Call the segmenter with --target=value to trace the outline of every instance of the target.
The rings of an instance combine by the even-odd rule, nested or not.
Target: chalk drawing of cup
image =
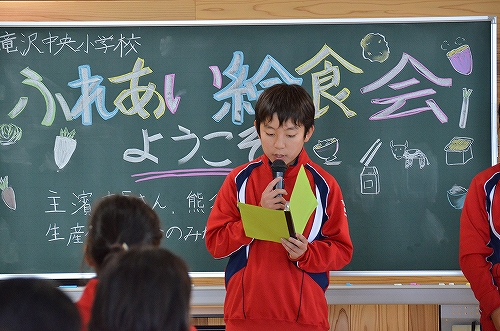
[[[453,187],[447,191],[447,197],[450,204],[453,208],[458,209],[462,209],[466,195],[467,191],[467,189],[463,187],[457,185],[453,185]]]
[[[458,72],[465,75],[469,75],[472,71],[472,54],[469,45],[465,44],[448,52],[446,54],[453,68]]]
[[[337,159],[336,154],[338,151],[339,143],[337,138],[329,138],[324,140],[318,140],[317,144],[313,146],[313,150],[316,155],[320,158],[324,160],[324,164],[329,165],[337,165],[341,163],[335,159]]]

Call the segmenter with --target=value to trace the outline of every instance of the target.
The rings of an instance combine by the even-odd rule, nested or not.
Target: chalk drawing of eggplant
[[[13,210],[16,210],[16,204],[15,193],[12,187],[8,186],[8,176],[4,176],[6,177],[0,177],[0,187],[2,199],[7,206],[8,207]]]
[[[22,138],[22,129],[19,127],[13,124],[1,124],[0,127],[0,145],[10,145],[15,143]]]
[[[469,75],[472,71],[473,66],[472,55],[469,45],[463,45],[450,51],[446,54],[453,68],[459,73],[465,75]]]
[[[64,168],[69,161],[72,155],[76,148],[77,143],[74,137],[77,132],[73,129],[70,133],[67,128],[65,128],[60,130],[60,135],[55,138],[54,152],[54,156],[55,162],[59,169]]]

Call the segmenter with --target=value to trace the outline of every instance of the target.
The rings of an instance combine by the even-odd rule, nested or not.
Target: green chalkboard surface
[[[215,260],[207,253],[204,242],[205,223],[220,185],[230,169],[263,153],[253,127],[253,107],[260,92],[278,81],[303,85],[313,96],[317,112],[315,133],[306,148],[311,157],[336,177],[343,191],[355,250],[353,260],[344,270],[457,270],[459,218],[465,192],[473,176],[496,160],[496,102],[494,17],[405,20],[173,22],[49,24],[0,23],[0,188],[0,274],[80,273],[87,218],[95,199],[108,194],[141,195],[160,215],[165,236],[161,243],[184,257],[194,272],[223,271],[226,260]]]

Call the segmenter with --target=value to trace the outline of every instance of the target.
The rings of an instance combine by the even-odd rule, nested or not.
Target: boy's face
[[[260,127],[260,138],[263,151],[266,156],[273,162],[277,159],[281,159],[288,165],[294,162],[303,147],[304,143],[309,140],[314,130],[313,126],[305,136],[304,131],[305,129],[303,125],[297,126],[290,120],[284,122],[282,126],[279,125],[278,115],[274,114],[270,121],[266,122],[261,122]]]

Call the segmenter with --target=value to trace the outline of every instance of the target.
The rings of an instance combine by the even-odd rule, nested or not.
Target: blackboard
[[[486,17],[460,18],[391,19],[393,20],[299,20],[289,21],[58,23],[0,23],[0,185],[3,189],[0,204],[0,274],[80,273],[87,218],[95,199],[108,194],[131,194],[143,197],[160,215],[165,236],[161,244],[184,257],[193,272],[223,271],[226,260],[215,260],[205,251],[204,236],[205,223],[214,199],[227,172],[262,152],[253,127],[253,104],[262,90],[278,81],[303,85],[313,95],[317,111],[313,141],[306,144],[307,153],[336,177],[343,191],[355,250],[347,271],[458,270],[458,242],[460,207],[472,176],[496,161],[496,128],[495,19]]]

